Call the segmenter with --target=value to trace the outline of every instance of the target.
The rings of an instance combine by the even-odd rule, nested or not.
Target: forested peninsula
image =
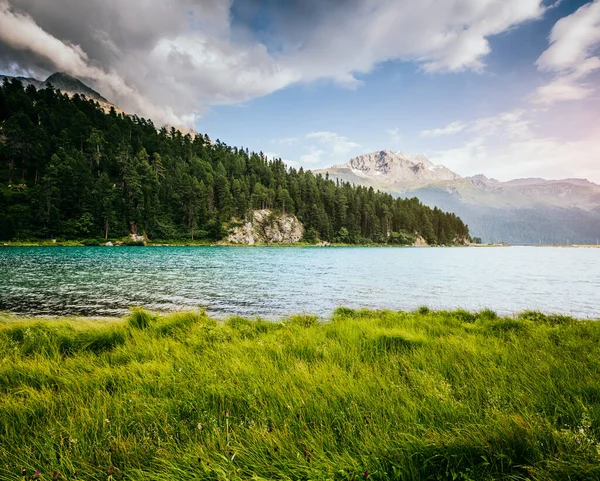
[[[93,243],[135,235],[155,240],[217,242],[226,238],[229,228],[251,218],[253,210],[263,209],[295,215],[304,226],[302,241],[309,243],[321,241],[352,244],[411,244],[420,237],[430,245],[462,244],[470,241],[468,227],[456,215],[422,205],[417,199],[397,199],[369,188],[333,181],[309,171],[289,167],[280,159],[269,160],[263,153],[250,152],[247,148],[229,146],[206,135],[185,135],[175,128],[158,129],[150,120],[119,113],[113,107],[108,113],[96,102],[79,95],[67,96],[49,85],[39,90],[13,79],[5,80],[0,89],[0,239],[4,241],[60,240],[85,239]]]

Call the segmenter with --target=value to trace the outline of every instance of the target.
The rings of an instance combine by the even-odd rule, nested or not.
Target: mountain
[[[327,169],[329,175],[340,179],[351,181],[356,177],[375,181],[382,186],[391,186],[401,183],[427,183],[437,181],[453,180],[461,177],[445,167],[435,165],[422,155],[409,155],[402,152],[393,152],[389,150],[380,151],[355,157],[345,164],[333,166],[331,169]],[[325,173],[326,171],[317,171],[314,173]]]
[[[76,94],[85,95],[88,99],[92,99],[102,103],[110,104],[110,102],[103,97],[97,92],[92,89],[79,80],[65,73],[59,72],[53,74],[46,79],[45,84],[50,84],[61,91],[70,95]]]
[[[600,186],[585,179],[548,180],[540,178],[517,179],[506,182],[491,179],[482,174],[470,177],[462,177],[443,166],[435,165],[424,156],[384,150],[352,158],[348,163],[316,171],[333,179],[360,185],[371,186],[399,197],[416,197],[424,204],[457,214],[469,225],[471,235],[482,238],[484,242],[504,242],[526,244],[549,243],[597,243],[600,238]]]
[[[6,78],[6,80],[14,79],[19,81],[25,86],[31,85],[38,89],[44,88],[47,84],[51,84],[54,88],[71,97],[76,94],[85,96],[88,99],[96,101],[107,114],[112,108],[118,113],[126,115],[131,115],[113,103],[109,101],[97,92],[78,79],[62,72],[56,72],[43,81],[34,78],[26,77],[18,77],[4,76],[0,75],[0,86]],[[193,137],[199,133],[189,127],[181,125],[172,126],[166,125],[168,131],[173,127],[184,135],[188,134]]]
[[[287,167],[281,159],[269,160],[263,155],[219,142],[213,143],[205,136],[188,137],[163,129],[157,130],[153,123],[136,116],[107,114],[99,104],[76,95],[68,96],[54,89],[24,88],[21,82],[0,84],[0,240],[83,239],[92,244],[128,237],[135,242],[149,238],[153,240],[215,242],[227,237],[227,230],[244,226],[253,214],[257,230],[264,227],[266,239],[279,243],[301,236],[308,242],[322,241],[361,244],[374,242],[401,245],[427,242],[432,245],[464,244],[469,241],[469,231],[457,215],[430,208],[413,199],[403,199],[350,184],[338,185],[312,173]],[[278,219],[279,212],[294,216],[305,227],[303,232],[295,224],[286,230]],[[60,75],[57,79],[65,88],[82,90],[81,84]],[[277,236],[273,230],[273,222],[281,224]],[[256,222],[258,213],[265,219]]]
[[[56,72],[43,81],[34,78],[22,77],[18,77],[0,76],[0,85],[6,79],[18,79],[24,86],[31,85],[38,89],[44,88],[47,84],[51,84],[54,88],[72,97],[74,94],[83,95],[89,99],[97,101],[103,108],[106,112],[112,107],[119,111],[117,107],[102,96],[97,92],[86,85],[78,79],[62,72]]]

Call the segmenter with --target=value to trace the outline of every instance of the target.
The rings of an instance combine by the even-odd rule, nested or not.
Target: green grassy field
[[[530,312],[514,318],[499,318],[492,312],[418,312],[356,311],[339,308],[330,322],[320,323],[313,317],[298,316],[276,323],[233,318],[221,323],[195,312],[156,316],[140,310],[121,320],[99,321],[76,319],[32,320],[0,315],[0,479],[120,480],[275,479],[331,480],[435,479],[600,480],[600,323]]]

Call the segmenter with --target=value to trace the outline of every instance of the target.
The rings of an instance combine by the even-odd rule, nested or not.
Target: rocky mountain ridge
[[[375,178],[383,184],[390,185],[407,182],[428,182],[459,179],[460,176],[443,166],[435,165],[426,157],[422,155],[410,155],[403,152],[394,152],[390,150],[384,150],[358,156],[341,165],[335,165],[330,169],[314,171],[318,173],[328,173],[337,177],[350,177],[355,176],[369,178]]]
[[[17,79],[26,86],[31,85],[37,89],[41,89],[50,84],[56,89],[72,97],[77,94],[98,102],[105,111],[109,111],[111,107],[120,112],[121,110],[97,92],[78,79],[63,72],[56,72],[43,81],[34,78],[24,77],[13,77],[0,75],[0,83],[7,79]]]
[[[483,174],[467,177],[462,177],[443,166],[437,166],[424,156],[382,150],[353,158],[347,163],[315,171],[333,179],[376,188],[401,197],[416,197],[427,205],[457,214],[469,224],[471,234],[488,242],[504,242],[531,244],[544,243],[597,243],[600,238],[600,186],[586,179],[571,178],[556,180],[537,178],[516,179],[504,182],[489,178]]]

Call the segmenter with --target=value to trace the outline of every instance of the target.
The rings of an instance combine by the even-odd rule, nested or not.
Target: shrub
[[[417,309],[417,313],[422,315],[426,315],[431,313],[431,310],[426,306],[421,306]]]

